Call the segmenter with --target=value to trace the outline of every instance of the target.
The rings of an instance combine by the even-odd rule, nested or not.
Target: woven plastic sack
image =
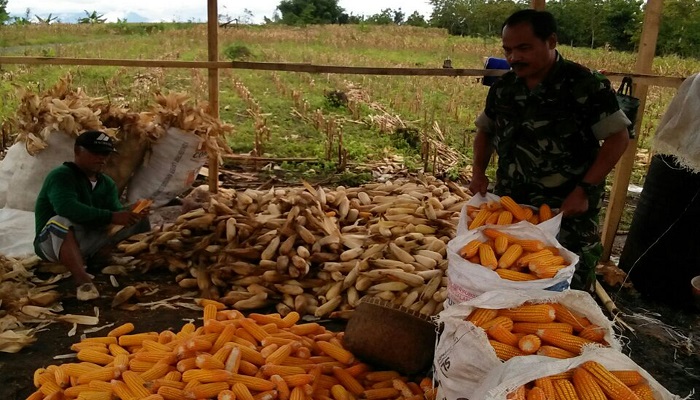
[[[584,349],[583,354],[578,357],[560,360],[539,356],[515,357],[491,370],[481,383],[480,387],[475,390],[469,398],[471,400],[506,400],[508,394],[520,386],[536,379],[564,372],[576,367],[587,361],[595,361],[601,364],[607,369],[612,371],[619,370],[636,370],[644,377],[654,393],[654,400],[682,400],[680,396],[671,393],[666,389],[647,372],[628,357],[615,349],[589,347]],[[689,394],[686,399],[692,398]]]
[[[552,235],[539,227],[525,221],[515,224],[497,227],[498,230],[516,237],[524,239],[537,239],[549,246],[555,246],[567,262],[567,266],[559,271],[554,277],[521,282],[502,279],[496,272],[484,266],[467,261],[459,255],[459,250],[473,239],[479,239],[486,242],[487,237],[482,233],[486,227],[481,227],[461,236],[457,236],[449,242],[447,247],[448,265],[447,274],[449,279],[447,288],[448,296],[445,306],[463,302],[489,291],[496,290],[512,290],[543,289],[557,291],[561,291],[569,288],[579,257],[574,253],[562,247]]]
[[[10,182],[14,174],[15,169],[21,164],[24,157],[23,153],[29,156],[23,143],[16,143],[7,149],[4,159],[0,163],[0,208],[4,207],[6,203],[8,190],[10,186]]]
[[[560,303],[575,312],[586,317],[593,323],[603,328],[605,332],[605,340],[612,348],[619,350],[621,346],[614,333],[612,322],[608,320],[590,294],[584,291],[572,290],[561,292],[555,292],[544,290],[495,290],[483,294],[469,301],[454,305],[436,315],[436,322],[443,328],[436,345],[434,363],[434,374],[439,383],[438,400],[463,398],[476,399],[471,394],[480,386],[482,381],[491,370],[502,363],[497,357],[495,352],[488,342],[488,338],[484,330],[465,320],[475,308],[501,309],[517,307],[528,301],[534,303]]]

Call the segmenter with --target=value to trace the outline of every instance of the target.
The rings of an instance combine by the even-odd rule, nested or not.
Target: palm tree
[[[103,18],[103,14],[98,14],[95,10],[91,13],[86,10],[84,10],[86,14],[86,17],[80,18],[78,19],[78,23],[81,24],[93,24],[104,23],[107,19]]]
[[[44,24],[48,25],[52,23],[53,22],[58,22],[58,18],[57,16],[53,16],[51,12],[45,19],[35,14],[36,19],[37,19],[40,24]]]

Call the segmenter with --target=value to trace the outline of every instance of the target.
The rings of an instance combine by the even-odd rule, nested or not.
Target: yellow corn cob
[[[162,344],[166,344],[170,343],[176,338],[176,334],[169,330],[165,330],[167,331],[162,331],[158,336],[158,343]]]
[[[528,263],[528,266],[533,266],[533,265],[537,266],[560,265],[566,265],[566,260],[562,256],[548,255],[550,256],[540,257],[534,259]]]
[[[114,357],[108,354],[105,354],[88,348],[78,351],[77,358],[82,361],[89,362],[100,365],[106,365],[114,361]]]
[[[556,314],[555,321],[570,324],[575,332],[580,332],[586,327],[590,325],[591,323],[586,317],[578,314],[572,311],[562,304],[558,303],[551,303],[552,307],[554,307]]]
[[[512,330],[514,323],[513,325],[513,320],[507,317],[503,316],[497,316],[497,317],[483,323],[480,327],[485,330],[487,330],[492,326],[496,324],[501,324],[508,330]]]
[[[27,397],[26,400],[41,400],[45,399],[46,396],[40,390],[36,390]]]
[[[567,380],[562,379],[560,380],[555,380],[552,382],[556,395],[556,400],[579,400],[574,387],[572,383]]]
[[[112,367],[106,367],[90,371],[83,374],[77,377],[77,384],[86,384],[93,380],[106,381],[110,381],[119,377],[121,372],[118,368]]]
[[[481,265],[494,270],[498,267],[498,262],[496,258],[492,247],[487,244],[483,243],[479,245],[479,256]]]
[[[577,354],[571,352],[555,346],[541,345],[537,352],[538,355],[554,358],[563,359],[572,358],[576,356]]]
[[[203,311],[203,321],[214,320],[216,320],[217,310],[218,312],[216,305],[212,304],[208,304],[204,306]]]
[[[534,239],[520,239],[515,242],[521,245],[524,251],[531,252],[537,252],[545,250],[545,245],[542,241]]]
[[[259,352],[255,350],[248,347],[239,345],[240,344],[235,344],[234,347],[239,349],[241,354],[241,359],[249,362],[259,366],[265,364],[265,360]]]
[[[276,345],[281,346],[285,344],[289,344],[296,341],[293,339],[275,336],[271,335],[263,340],[261,343],[262,346],[268,346],[274,344],[278,344]],[[284,332],[287,333],[289,332]]]
[[[69,387],[65,389],[64,393],[63,393],[66,398],[77,398],[80,393],[86,391],[93,390],[95,390],[88,385],[84,384],[82,385],[78,385]],[[111,384],[110,386],[110,392],[111,390]]]
[[[537,276],[530,273],[526,273],[508,269],[499,268],[494,271],[499,275],[499,277],[502,279],[514,281],[525,281],[538,280]]]
[[[393,389],[393,382],[389,380],[389,381],[378,382],[371,385],[370,388],[373,389],[378,389],[392,387]]]
[[[498,341],[509,346],[518,347],[518,338],[514,335],[508,330],[503,327],[503,325],[498,325],[498,324],[489,328],[487,332],[488,336],[494,340]]]
[[[509,196],[502,196],[500,199],[500,203],[506,210],[511,212],[514,218],[518,220],[525,220],[525,213],[523,208],[519,205]]]
[[[294,311],[292,311],[282,318],[283,323],[282,327],[286,328],[290,328],[293,326],[300,320],[301,316],[298,312]]]
[[[552,218],[552,211],[549,205],[545,204],[542,204],[539,208],[538,213],[540,222],[543,222],[548,220]]]
[[[476,214],[474,218],[470,223],[468,227],[469,230],[472,230],[482,226],[491,214],[492,212],[488,210],[484,209],[482,209]]]
[[[477,239],[474,239],[469,242],[460,249],[459,254],[462,257],[466,259],[474,256],[478,253],[479,249],[479,245],[483,242]]]
[[[548,377],[539,378],[534,380],[534,387],[541,389],[544,393],[547,400],[552,400],[556,399],[556,395],[552,384],[552,380]]]
[[[612,400],[638,400],[638,398],[630,388],[628,387],[603,366],[595,361],[588,361],[579,366],[591,374],[604,392]]]
[[[519,356],[526,355],[521,351],[516,347],[512,346],[493,340],[489,340],[489,342],[494,349],[498,358],[503,361],[506,361],[515,356]]]
[[[254,400],[273,400],[278,399],[279,394],[277,390],[271,390],[269,391],[261,392],[254,395]]]
[[[92,381],[88,383],[88,387],[92,390],[98,391],[111,392],[112,390],[111,382],[92,380],[94,381]]]
[[[224,346],[213,354],[213,359],[218,361],[222,363],[222,365],[224,365],[223,369],[225,369],[225,364],[234,346],[232,343],[226,343]]]
[[[473,323],[476,326],[481,326],[486,322],[495,318],[498,314],[498,310],[494,309],[476,308],[469,315],[466,320]]]
[[[112,366],[118,369],[123,372],[129,368],[129,356],[125,354],[120,354],[116,356],[115,355],[114,361],[112,364]]]
[[[163,377],[170,372],[170,365],[164,362],[158,362],[148,370],[140,374],[141,379],[145,381],[152,381]]]
[[[641,383],[630,387],[634,394],[641,400],[655,400],[654,392],[650,386],[646,383]]]
[[[161,395],[165,400],[192,400],[185,393],[182,389],[171,387],[165,386],[161,386],[158,390],[157,394]]]
[[[331,387],[331,393],[332,395],[334,400],[349,400],[351,395],[350,394],[342,385],[338,384],[337,384]]]
[[[566,323],[554,322],[547,323],[525,322],[517,322],[513,324],[512,333],[522,333],[533,334],[537,332],[537,330],[541,329],[556,330],[571,334],[573,333],[573,329],[571,325]]]
[[[230,384],[236,383],[240,383],[246,386],[249,390],[256,391],[264,391],[273,390],[275,387],[274,383],[266,379],[253,376],[248,376],[240,374],[232,374],[228,381]]]
[[[128,350],[122,347],[117,344],[110,344],[108,347],[109,352],[112,356],[123,355],[127,355],[131,354]]]
[[[550,304],[531,304],[529,305],[525,304],[515,308],[499,310],[499,316],[505,316],[516,322],[538,322],[545,323],[554,321],[555,315],[555,310]]]
[[[42,393],[48,397],[49,396],[55,393],[63,392],[62,391],[62,390],[58,384],[52,380],[46,380],[39,388],[39,389]]]
[[[516,390],[512,392],[507,394],[506,399],[509,400],[526,400],[526,390],[525,385],[520,385]]]
[[[338,361],[344,364],[350,364],[354,361],[354,357],[352,353],[348,351],[341,347],[335,345],[328,342],[322,341],[317,341],[316,344],[324,353]]]
[[[149,333],[139,333],[141,334],[125,335],[119,336],[118,340],[118,344],[123,347],[140,346],[144,340],[148,339],[158,341],[158,335],[154,335]]]
[[[292,346],[290,342],[281,346],[266,358],[265,359],[265,364],[280,365],[291,355],[292,351]]]
[[[156,391],[157,393],[157,391],[160,387],[165,386],[171,387],[179,389],[185,389],[186,383],[179,381],[170,380],[162,379],[158,379],[154,381],[153,382],[152,389]]]
[[[275,386],[278,392],[279,400],[287,400],[290,395],[290,391],[289,387],[282,377],[282,376],[276,374],[269,377],[270,380]]]
[[[484,222],[483,225],[489,225],[496,224],[500,215],[502,211],[498,210],[492,212]]]
[[[235,395],[237,400],[254,400],[252,395],[249,390],[243,383],[237,382],[232,385],[231,389]]]
[[[532,215],[527,221],[534,225],[536,225],[540,223],[540,221],[538,215]]]
[[[365,390],[362,397],[369,400],[388,399],[393,399],[398,397],[400,392],[396,389],[392,387],[388,388],[372,389]]]
[[[315,334],[319,332],[323,332],[325,329],[317,323],[313,322],[311,323],[307,323],[303,324],[295,325],[289,328],[289,331],[294,334],[300,336],[305,336],[311,334]]]
[[[290,400],[304,400],[306,399],[306,395],[303,390],[303,388],[299,386],[300,387],[294,387],[291,391],[290,396]]]
[[[224,363],[216,359],[211,355],[206,353],[202,353],[197,356],[195,360],[197,361],[195,363],[198,368],[206,370],[224,370]]]
[[[265,376],[279,375],[282,376],[301,374],[305,373],[305,371],[302,367],[294,366],[277,365],[271,364],[266,364],[259,369],[263,374]]]
[[[111,385],[113,393],[117,395],[121,399],[135,399],[137,398],[131,391],[125,382],[116,379],[111,381]],[[162,396],[167,399],[169,397]]]
[[[604,392],[596,382],[592,375],[583,369],[577,368],[573,370],[572,381],[579,398],[582,400],[608,400]]]
[[[215,300],[202,298],[197,298],[199,299],[195,299],[195,303],[204,308],[209,305],[213,305],[216,309],[217,311],[224,310],[226,309],[226,305],[220,302]]]
[[[517,346],[523,353],[528,354],[532,354],[536,353],[539,349],[541,345],[541,341],[539,337],[533,334],[528,334],[520,338],[519,338]]]
[[[271,345],[264,346],[260,351],[261,356],[266,359],[280,347],[279,345],[275,344],[269,344]]]
[[[77,400],[112,400],[113,397],[111,391],[107,392],[90,390],[91,391],[86,391],[82,392],[78,395]]]
[[[113,343],[117,343],[118,342],[117,338],[113,337],[93,337],[89,338],[85,338],[81,340],[81,343],[86,343],[101,344],[105,346]]]
[[[475,256],[465,259],[471,263],[476,264],[481,264],[480,261],[479,255],[478,254],[476,255]]]
[[[220,392],[217,396],[217,400],[236,400],[235,395],[232,391],[227,389]],[[280,400],[282,400],[281,397]]]
[[[300,374],[288,375],[282,376],[282,377],[290,388],[303,385],[312,383],[314,378],[311,374],[306,373],[304,374]],[[343,371],[346,373],[348,372]]]
[[[69,363],[71,364],[66,364],[64,368],[66,373],[67,374],[72,377],[78,377],[83,374],[93,370],[99,369],[103,368],[95,364],[85,363]],[[36,386],[36,381],[35,384]]]
[[[509,225],[512,223],[513,219],[513,215],[509,210],[505,210],[500,213],[497,221],[497,225]]]
[[[70,377],[63,366],[57,366],[59,367],[55,369],[54,374],[54,379],[57,384],[62,388],[66,388],[66,387],[70,386]]]
[[[145,397],[151,394],[145,387],[145,382],[136,372],[130,371],[126,371],[122,374],[122,378],[131,392],[139,398]]]
[[[173,363],[177,360],[177,356],[171,351],[166,352],[162,351],[142,351],[134,354],[133,360],[137,360],[146,362],[151,363],[155,363],[161,361],[168,363]]]
[[[627,386],[633,386],[641,384],[646,382],[645,378],[636,370],[619,370],[615,371],[609,371]]]
[[[363,386],[353,377],[342,368],[338,367],[334,367],[332,370],[333,374],[343,387],[350,393],[358,397],[364,390]]]
[[[131,333],[135,328],[133,324],[134,323],[128,322],[124,324],[123,324],[116,328],[115,328],[108,333],[107,336],[112,337],[118,337],[122,335]]]
[[[526,400],[549,400],[546,396],[545,392],[540,388],[538,387],[534,387],[528,391],[526,396]]]
[[[182,377],[182,373],[178,371],[170,371],[162,378],[166,380],[177,381],[181,381]]]
[[[182,379],[184,382],[188,382],[196,380],[202,383],[221,382],[226,382],[231,378],[232,374],[227,371],[223,370],[211,370],[193,369],[183,371],[182,375]]]
[[[523,249],[521,245],[517,244],[511,244],[505,251],[502,255],[498,262],[498,268],[508,268],[512,266],[518,258],[522,255]],[[496,239],[497,241],[500,237]]]
[[[176,367],[177,371],[183,373],[186,371],[191,370],[196,368],[196,357],[190,357],[181,360],[177,362]],[[132,370],[134,369],[132,365]]]
[[[565,265],[548,265],[542,266],[535,264],[533,265],[531,261],[529,268],[531,272],[535,274],[538,278],[543,279],[548,279],[553,277],[562,269],[566,267]]]
[[[515,261],[515,266],[520,267],[527,267],[530,262],[540,257],[550,256],[554,253],[549,249],[545,249],[540,251],[532,253],[523,253],[519,259]]]
[[[500,255],[504,254],[509,247],[508,246],[508,238],[505,236],[498,236],[494,241],[494,248],[496,255]],[[515,261],[516,257],[512,260]]]
[[[543,342],[556,346],[576,354],[580,354],[583,346],[595,342],[569,334],[557,331],[542,329],[535,333],[541,338]]]
[[[528,207],[521,207],[523,211],[523,216],[525,217],[522,219],[526,221],[532,218],[534,213],[532,209]]]
[[[232,325],[226,325],[220,333],[213,345],[211,349],[212,352],[216,352],[221,349],[224,345],[232,340],[235,334],[236,327]]]
[[[244,375],[252,376],[256,376],[259,371],[258,367],[256,365],[249,362],[245,360],[241,360],[240,362],[239,369],[238,373]]]
[[[215,382],[211,383],[201,384],[185,390],[185,394],[190,396],[195,399],[204,399],[216,397],[221,392],[229,389],[228,383],[224,382]],[[210,306],[214,307],[213,305]]]
[[[602,343],[604,341],[605,331],[603,328],[594,324],[590,324],[583,329],[578,333],[578,336],[598,343]],[[629,386],[631,384],[625,383]]]
[[[308,359],[311,357],[311,350],[307,347],[299,347],[293,355],[299,358]]]

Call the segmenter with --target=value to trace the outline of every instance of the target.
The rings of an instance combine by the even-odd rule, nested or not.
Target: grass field
[[[423,168],[417,134],[424,133],[447,145],[461,155],[444,173],[452,177],[469,164],[474,120],[482,107],[488,89],[475,77],[399,77],[294,73],[244,70],[222,70],[220,87],[221,118],[234,126],[234,132],[227,140],[235,152],[280,157],[313,157],[320,161],[311,166],[283,166],[330,173],[336,170],[340,140],[349,164],[372,163],[391,155],[400,155],[409,169]],[[219,30],[220,56],[222,60],[247,54],[246,60],[273,62],[298,62],[335,65],[390,67],[441,67],[445,58],[450,58],[454,68],[482,68],[484,57],[501,55],[500,40],[451,37],[444,30],[404,27],[350,25],[296,27],[274,26],[243,26]],[[97,25],[0,26],[0,55],[198,60],[207,60],[206,27],[200,24],[101,24]],[[12,117],[17,105],[16,88],[41,90],[53,84],[63,75],[72,73],[75,86],[83,87],[91,96],[106,96],[141,111],[150,102],[152,91],[185,91],[195,100],[207,100],[206,71],[200,70],[130,68],[2,65],[0,88],[0,119]],[[645,173],[651,138],[676,89],[651,87],[649,93],[640,136],[640,157],[631,182],[642,185]],[[636,54],[560,46],[559,50],[565,57],[593,68],[619,72],[632,72]],[[674,76],[687,76],[700,70],[700,61],[670,57],[655,59],[653,73]]]

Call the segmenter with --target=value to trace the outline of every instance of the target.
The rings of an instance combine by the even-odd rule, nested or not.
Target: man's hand
[[[139,214],[128,211],[121,211],[119,212],[112,212],[112,218],[111,223],[115,225],[128,226],[133,224],[139,221],[143,217]]]
[[[488,177],[484,174],[478,174],[474,173],[470,182],[469,189],[473,195],[479,194],[484,195],[486,194],[488,187],[489,181]]]
[[[564,217],[571,217],[576,216],[582,214],[588,210],[589,206],[588,198],[584,192],[582,188],[577,186],[566,198],[562,204],[560,210]]]

